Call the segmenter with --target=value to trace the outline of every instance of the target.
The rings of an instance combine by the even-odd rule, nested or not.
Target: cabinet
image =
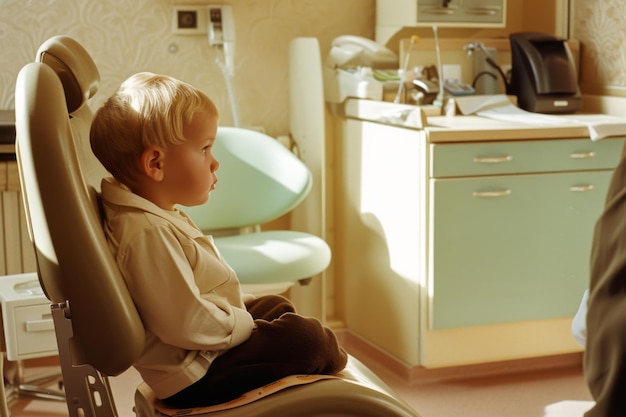
[[[403,27],[430,27],[434,25],[445,27],[470,28],[504,28],[506,24],[506,18],[507,0],[376,0],[376,18],[377,22],[376,33],[376,41],[383,43]]]
[[[430,186],[432,237],[432,293],[429,328],[440,329],[567,317],[573,314],[583,291],[588,285],[588,264],[593,226],[602,208],[612,170],[621,152],[622,141],[610,140],[593,143],[587,139],[502,142],[497,141],[486,144],[431,144],[432,172]]]
[[[0,301],[2,317],[2,327],[7,358],[12,361],[58,355],[53,322],[50,309],[50,302],[43,293],[36,273],[24,273],[0,277]]]
[[[348,328],[403,362],[413,366],[442,367],[571,353],[581,350],[571,336],[570,325],[588,281],[588,263],[594,224],[602,209],[610,177],[621,156],[624,138],[610,138],[594,142],[585,137],[586,129],[524,128],[459,117],[459,127],[484,122],[485,130],[441,129],[441,137],[432,132],[348,118],[342,121],[341,141],[338,146],[337,223],[341,258],[339,273],[345,280],[345,311]]]
[[[397,128],[381,124],[349,119],[342,123],[341,140],[336,140],[337,178],[335,185],[336,196],[334,264],[336,276],[343,281],[343,311],[347,328],[376,346],[407,363],[415,365],[420,362],[420,300],[424,287],[426,271],[425,255],[426,247],[426,187],[427,183],[425,133],[417,130]]]
[[[460,27],[473,25],[482,26],[504,27],[504,23],[506,19],[506,0],[501,0],[417,0],[417,11],[416,26],[422,26],[424,25],[429,26],[434,24],[446,26],[456,26]]]

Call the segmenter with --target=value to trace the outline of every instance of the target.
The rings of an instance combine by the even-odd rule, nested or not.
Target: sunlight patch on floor
[[[567,400],[551,404],[546,407],[544,417],[583,417],[584,413],[592,407],[594,403],[591,401],[571,401]]]

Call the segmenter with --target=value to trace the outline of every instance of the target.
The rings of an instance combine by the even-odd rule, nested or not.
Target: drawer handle
[[[26,332],[36,332],[49,331],[54,330],[54,325],[52,319],[44,319],[42,320],[33,320],[25,322],[26,326]]]
[[[484,198],[486,198],[503,197],[511,194],[511,189],[506,189],[508,190],[486,191],[476,191],[471,194],[475,197]]]
[[[573,192],[586,192],[590,191],[594,189],[594,187],[592,184],[589,184],[585,185],[578,185],[569,187],[569,190]]]
[[[445,15],[451,15],[455,13],[455,12],[454,8],[448,7],[443,7],[439,6],[441,7],[431,7],[422,9],[421,12],[424,14]]]
[[[589,152],[578,152],[572,153],[570,154],[570,158],[575,159],[583,159],[592,158],[595,156],[595,152],[591,151],[587,151]]]
[[[509,162],[513,160],[512,156],[499,156],[495,157],[475,157],[473,160],[474,163],[483,163],[487,164],[500,163]]]
[[[465,8],[465,12],[472,15],[487,16],[491,16],[495,15],[498,11],[498,9],[487,7],[467,7],[469,8]]]

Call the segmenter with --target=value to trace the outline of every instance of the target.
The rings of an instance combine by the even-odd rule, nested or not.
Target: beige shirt
[[[105,232],[110,246],[146,329],[145,347],[142,355],[134,366],[159,398],[169,397],[200,379],[206,372],[214,358],[223,352],[247,340],[252,332],[253,320],[245,308],[244,302],[247,298],[243,295],[235,273],[220,255],[210,236],[205,236],[182,211],[165,211],[149,201],[135,194],[110,177],[102,181],[102,195],[105,217]]]

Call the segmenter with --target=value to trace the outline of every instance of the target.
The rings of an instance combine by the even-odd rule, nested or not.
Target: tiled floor
[[[385,375],[384,370],[377,369],[376,372],[403,398],[424,417],[582,417],[583,413],[593,405],[579,369],[565,369],[506,376],[500,376],[444,382],[406,385],[392,375]]]
[[[473,377],[464,371],[459,373],[462,378],[409,384],[390,371],[369,351],[362,350],[360,344],[350,344],[350,352],[366,364],[389,385],[393,388],[395,392],[424,417],[581,417],[593,404],[582,374],[582,367],[574,355],[574,365],[566,365],[562,368],[478,377]],[[568,364],[572,362],[569,357],[563,363]],[[537,361],[544,364],[545,360]]]

